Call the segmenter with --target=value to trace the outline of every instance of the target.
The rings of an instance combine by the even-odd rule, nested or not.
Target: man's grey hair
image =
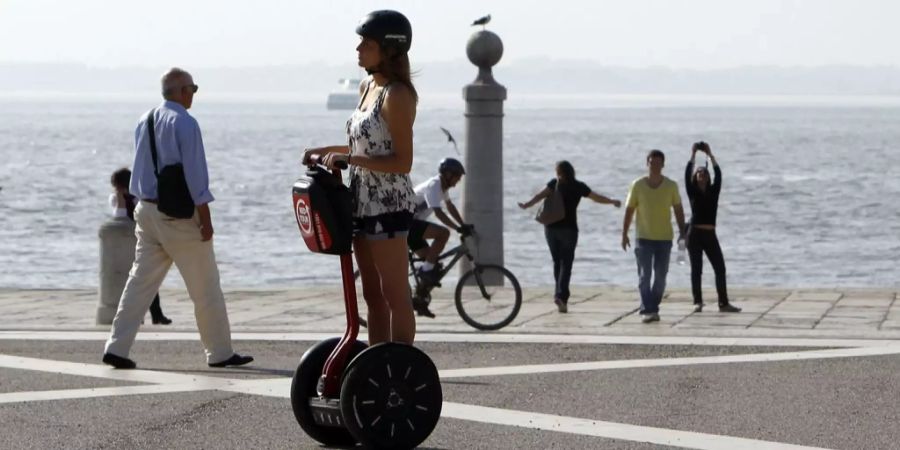
[[[182,87],[185,80],[192,76],[186,71],[177,67],[173,67],[164,73],[161,79],[162,96],[167,97],[171,95],[175,89]]]

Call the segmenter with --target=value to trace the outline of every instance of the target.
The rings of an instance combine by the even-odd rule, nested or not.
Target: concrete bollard
[[[466,175],[463,180],[462,193],[462,208],[463,218],[476,226],[476,231],[480,237],[477,254],[479,263],[504,265],[503,226],[503,104],[507,95],[506,88],[495,81],[492,74],[492,67],[498,63],[503,53],[502,40],[491,31],[481,30],[471,36],[466,47],[468,59],[479,68],[479,73],[473,82],[464,87],[463,96],[466,102],[466,146],[465,161]],[[464,258],[460,266],[461,274],[470,269],[471,265]]]
[[[96,325],[107,325],[111,324],[116,313],[121,295],[123,291],[135,257],[136,238],[135,233],[135,223],[126,217],[109,219],[100,226],[98,234],[100,242],[98,305],[96,317]]]

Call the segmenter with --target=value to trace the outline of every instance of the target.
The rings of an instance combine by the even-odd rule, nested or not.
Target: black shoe
[[[426,286],[431,287],[440,287],[441,276],[439,270],[437,266],[432,269],[427,271],[419,270],[418,277]]]
[[[152,324],[155,324],[168,325],[172,323],[172,320],[164,316],[162,316],[158,318],[152,318]]]
[[[695,304],[694,305],[694,310],[692,310],[696,313],[698,313],[702,312],[704,304],[702,303],[697,303]]]
[[[112,366],[116,369],[136,369],[136,364],[133,360],[115,355],[110,353],[105,353],[102,358],[102,362],[108,365]]]
[[[428,307],[428,303],[422,300],[418,297],[412,297],[412,304],[415,311],[419,316],[424,316],[430,318],[434,318],[436,317],[434,313],[432,313]]]
[[[433,286],[428,285],[425,281],[421,281],[416,287],[415,292],[413,297],[423,298],[429,296]]]
[[[742,309],[738,307],[732,305],[728,303],[724,304],[720,304],[719,307],[719,312],[733,313],[737,313],[742,311]]]
[[[247,364],[253,361],[253,357],[249,356],[242,356],[236,353],[229,358],[227,360],[215,363],[209,363],[208,366],[213,367],[219,368],[229,366],[239,366]]]

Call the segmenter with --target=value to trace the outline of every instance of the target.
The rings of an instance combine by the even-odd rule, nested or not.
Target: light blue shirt
[[[188,188],[195,205],[201,205],[211,202],[214,198],[210,191],[206,159],[200,128],[197,122],[182,105],[171,101],[164,101],[156,110],[154,117],[154,126],[159,170],[169,165],[182,163]],[[148,113],[143,115],[135,131],[135,157],[129,191],[139,199],[157,199],[157,181],[153,163],[147,125]]]

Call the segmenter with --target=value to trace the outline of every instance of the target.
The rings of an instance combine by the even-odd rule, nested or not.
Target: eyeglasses
[[[193,93],[195,93],[198,91],[199,87],[199,86],[195,84],[190,84],[192,85],[186,85],[181,87],[184,88],[190,88]]]

